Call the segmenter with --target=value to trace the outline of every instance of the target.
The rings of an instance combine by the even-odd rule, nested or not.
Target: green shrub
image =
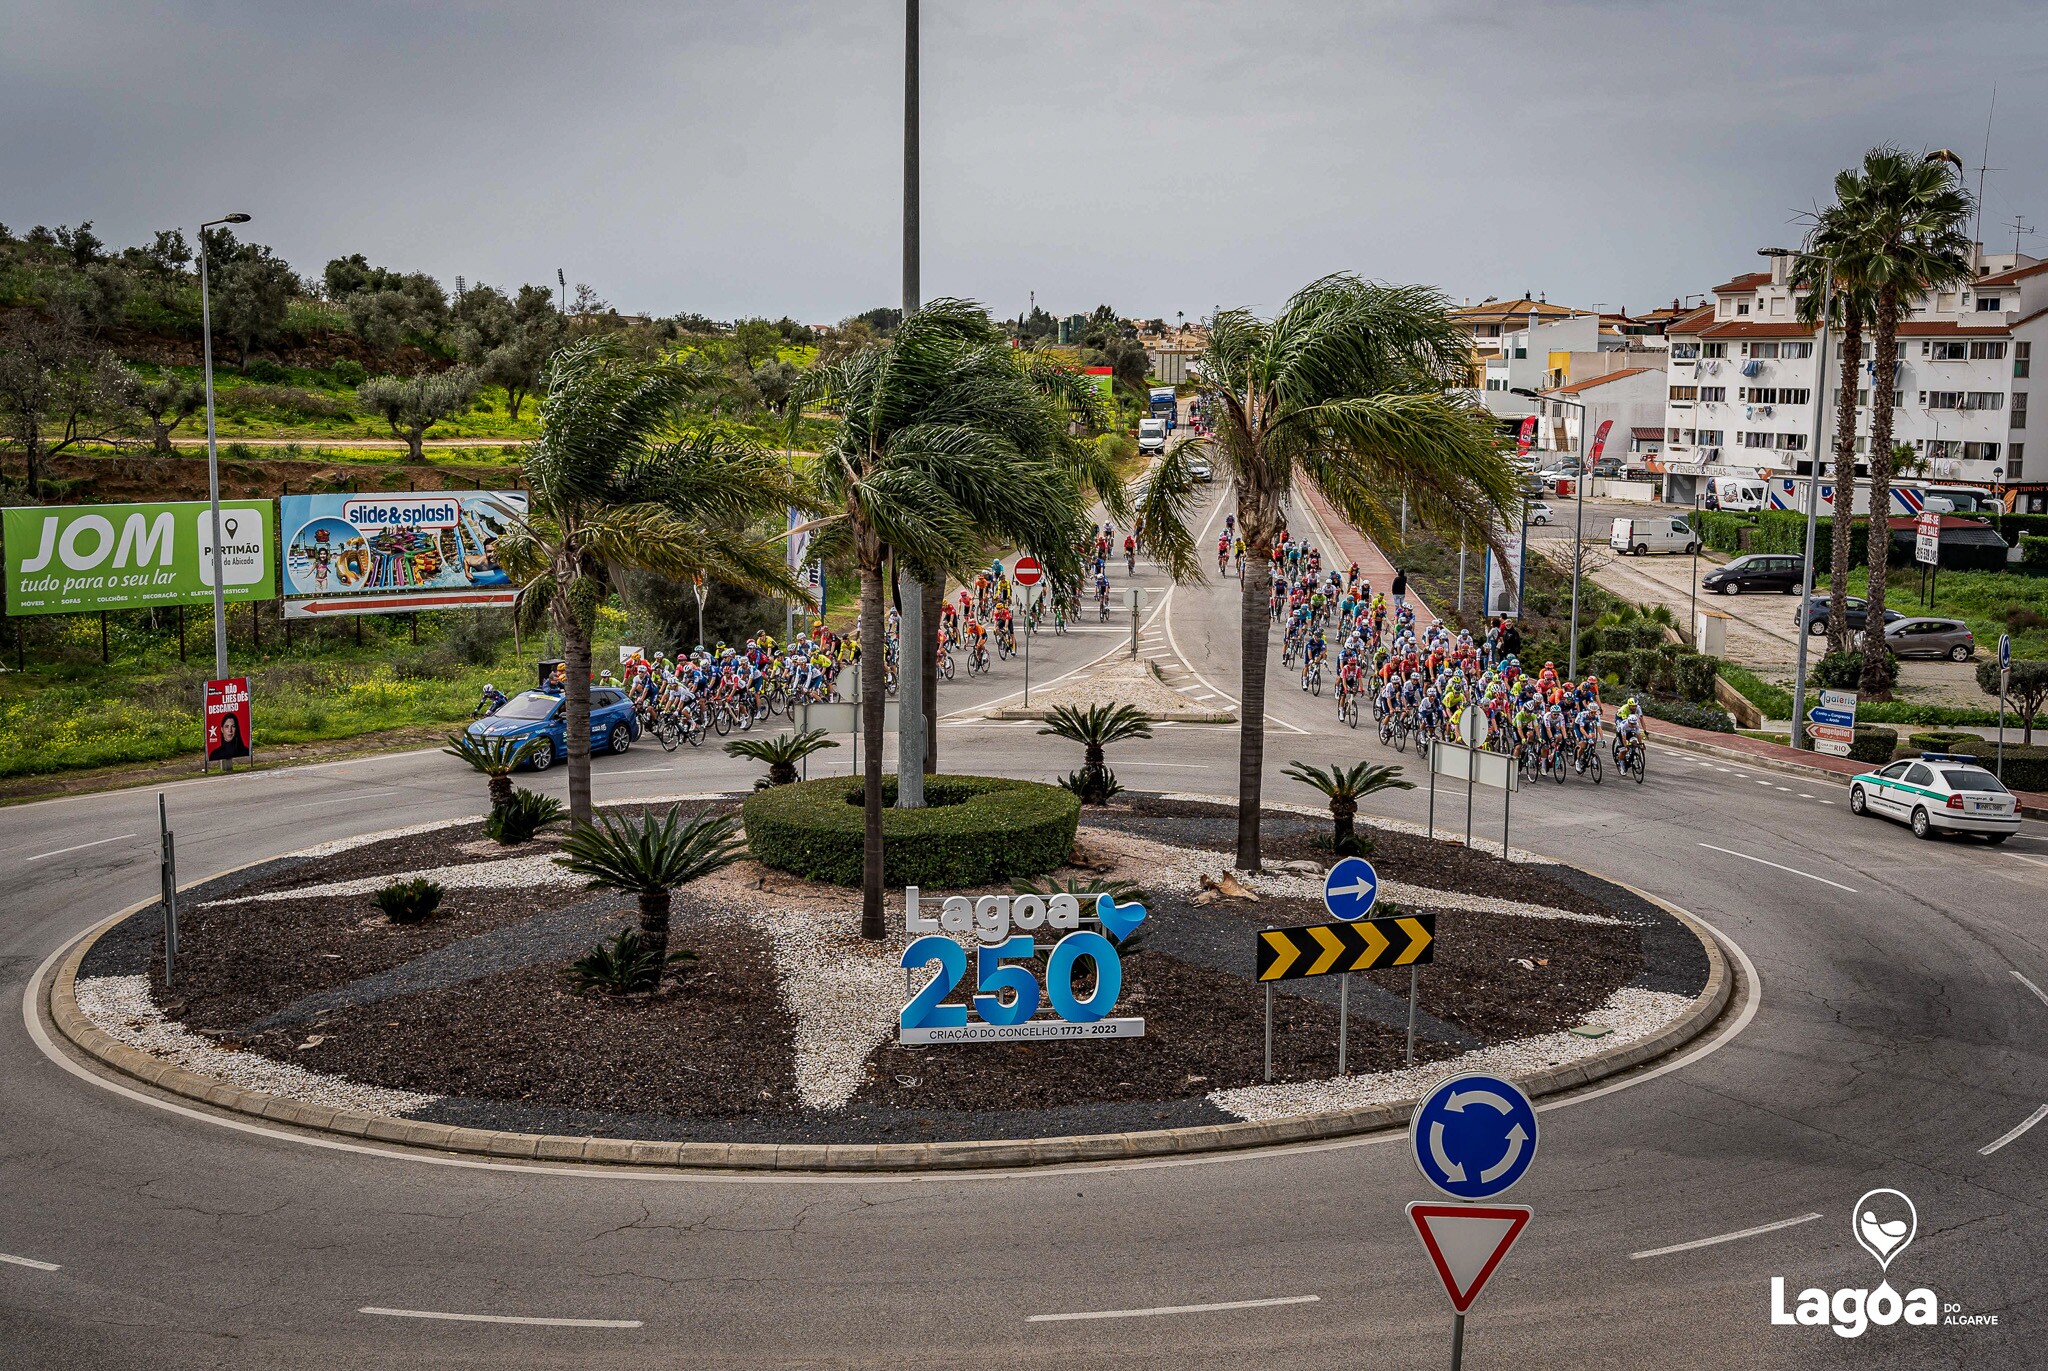
[[[907,810],[894,808],[895,777],[884,778],[885,884],[953,889],[1040,875],[1065,863],[1071,852],[1080,810],[1079,798],[1055,786],[991,777],[934,775],[925,779],[926,808]],[[863,832],[862,787],[857,778],[837,777],[770,788],[754,794],[741,806],[749,849],[766,866],[850,888],[861,881]]]
[[[540,829],[563,819],[567,813],[558,799],[519,787],[505,802],[494,807],[485,820],[485,833],[500,844],[515,845],[530,841]]]
[[[2019,545],[2022,552],[2021,565],[2031,570],[2048,571],[2048,536],[2032,534],[2020,534]]]
[[[270,385],[282,384],[290,380],[289,372],[277,362],[266,358],[259,358],[247,364],[242,373],[254,382]]]
[[[1653,648],[1639,647],[1627,651],[1628,668],[1624,674],[1626,679],[1650,690],[1662,689],[1667,674],[1664,659]]]
[[[1849,754],[1852,760],[1875,764],[1883,764],[1891,761],[1897,745],[1897,733],[1894,729],[1875,726],[1860,725],[1855,728]]]
[[[1688,652],[1678,656],[1672,665],[1676,692],[1684,699],[1697,703],[1711,703],[1714,697],[1714,683],[1716,672],[1716,659],[1694,652]]]
[[[352,389],[364,383],[368,378],[368,372],[362,364],[352,359],[345,358],[335,361],[329,369],[329,373],[336,384]]]
[[[1860,649],[1851,649],[1845,651],[1827,653],[1811,668],[1809,686],[1831,689],[1856,690],[1860,683],[1863,659]]]
[[[1689,727],[1717,732],[1734,732],[1734,726],[1730,716],[1719,707],[1638,694],[1637,698],[1644,712],[1648,717]]]
[[[1924,752],[1949,752],[1963,750],[1974,750],[1984,746],[1986,740],[1974,733],[1942,731],[1912,733],[1908,740],[1910,745]]]
[[[2048,746],[2021,746],[2008,742],[2004,750],[2002,776],[2004,783],[2011,789],[2048,793]],[[1980,739],[1976,751],[1981,764],[1991,768],[1996,763],[1997,751],[1995,742]]]
[[[665,955],[643,937],[638,929],[628,927],[611,940],[601,943],[565,968],[577,994],[584,994],[594,990],[612,994],[632,994],[652,992],[658,987],[665,965],[696,960],[695,951],[681,950]]]
[[[1606,650],[1592,653],[1589,657],[1583,658],[1589,671],[1602,678],[1624,678],[1630,673],[1630,655],[1627,651]]]
[[[373,901],[391,923],[408,925],[423,922],[439,907],[444,891],[440,884],[428,878],[420,877],[407,881],[393,881],[374,893]]]

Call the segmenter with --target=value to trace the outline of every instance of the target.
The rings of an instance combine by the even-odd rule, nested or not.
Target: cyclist
[[[480,715],[493,714],[507,703],[507,697],[491,683],[487,683],[483,686],[476,713]]]
[[[1318,623],[1310,629],[1304,651],[1302,688],[1307,691],[1311,672],[1318,672],[1326,657],[1326,644],[1323,630]]]

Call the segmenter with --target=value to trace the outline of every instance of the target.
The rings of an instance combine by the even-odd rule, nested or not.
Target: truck
[[[1177,404],[1176,393],[1173,387],[1150,387],[1149,396],[1150,413],[1155,417],[1161,418],[1168,433],[1177,427]]]
[[[1892,517],[1912,517],[1924,511],[1943,513],[1995,513],[2003,509],[1995,495],[1987,489],[1951,482],[1922,481],[1895,482],[1890,489]],[[1776,477],[1769,479],[1766,508],[1803,513],[1806,508],[1808,477]],[[1854,517],[1869,514],[1869,487],[1867,481],[1857,480],[1851,512]],[[1832,515],[1834,504],[1834,481],[1824,477],[1820,483],[1818,513],[1823,516]]]
[[[1653,553],[1692,553],[1699,545],[1697,536],[1684,519],[1670,516],[1618,517],[1613,519],[1608,546],[1625,555],[1645,555]]]
[[[1167,440],[1165,420],[1157,417],[1146,417],[1140,420],[1138,436],[1138,445],[1141,452],[1156,452],[1164,450]]]

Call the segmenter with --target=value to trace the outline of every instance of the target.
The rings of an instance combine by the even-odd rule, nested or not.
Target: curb
[[[310,1105],[243,1088],[172,1066],[103,1032],[77,1008],[77,969],[98,940],[118,924],[158,902],[151,898],[130,906],[81,934],[37,992],[37,1002],[64,1039],[106,1068],[169,1094],[272,1123],[358,1140],[501,1160],[735,1171],[844,1172],[954,1171],[1118,1161],[1239,1150],[1350,1137],[1404,1127],[1420,1096],[1367,1107],[1285,1118],[1134,1132],[1012,1140],[874,1144],[800,1144],[668,1142],[482,1130]],[[1533,1098],[1578,1089],[1676,1051],[1706,1031],[1727,1007],[1736,989],[1730,964],[1717,939],[1682,909],[1625,883],[1614,882],[1677,918],[1700,941],[1709,959],[1708,982],[1687,1013],[1650,1038],[1515,1080]]]
[[[1155,713],[1147,712],[1152,721],[1195,724],[1233,724],[1237,722],[1237,714],[1227,711],[1172,710]],[[1005,706],[988,711],[981,717],[1001,721],[1045,721],[1045,710]]]

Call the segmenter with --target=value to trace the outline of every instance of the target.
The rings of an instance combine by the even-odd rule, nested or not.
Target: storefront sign
[[[206,765],[230,763],[252,757],[251,698],[247,677],[206,681],[204,689],[205,758]]]
[[[285,497],[279,504],[284,538],[286,617],[299,618],[407,612],[416,610],[512,606],[518,592],[497,560],[497,538],[527,513],[525,491],[441,491],[363,495],[332,494]]]
[[[7,613],[14,615],[56,614],[211,602],[213,569],[212,512],[209,502],[188,502],[47,506],[4,510]],[[276,598],[270,507],[267,502],[223,501],[220,509],[223,593],[229,603]]]

